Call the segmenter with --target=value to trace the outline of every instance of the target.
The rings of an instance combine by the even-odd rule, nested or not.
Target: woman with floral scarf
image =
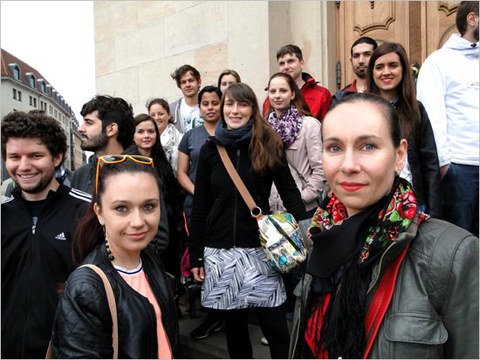
[[[402,139],[398,114],[383,98],[372,94],[355,94],[338,103],[327,114],[322,124],[323,156],[324,171],[332,190],[315,213],[308,233],[314,244],[305,275],[296,289],[297,298],[289,356],[299,358],[479,358],[478,279],[478,238],[454,225],[429,217],[421,211],[411,184],[397,175],[404,167],[408,143]]]
[[[312,216],[316,209],[323,189],[324,177],[321,159],[321,128],[320,121],[312,117],[300,91],[292,77],[284,73],[276,73],[270,78],[268,86],[268,95],[270,106],[266,120],[281,137],[291,172],[294,178],[309,216]],[[270,204],[272,210],[284,210],[281,200],[276,189],[272,189]]]

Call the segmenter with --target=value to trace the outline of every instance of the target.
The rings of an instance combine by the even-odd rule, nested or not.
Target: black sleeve
[[[421,117],[421,133],[417,136],[418,146],[418,150],[422,175],[423,175],[425,200],[426,204],[426,212],[435,218],[442,218],[442,189],[441,184],[440,169],[437,150],[433,130],[428,115],[422,103],[418,101]]]
[[[168,221],[167,210],[164,198],[162,195],[160,200],[161,206],[161,214],[159,226],[156,234],[153,240],[149,243],[149,247],[152,249],[155,254],[160,255],[168,247],[169,243],[169,232]]]
[[[287,211],[293,215],[297,221],[307,219],[307,213],[299,191],[291,173],[284,153],[281,167],[275,171],[273,179],[283,203],[283,204]]]
[[[52,334],[52,345],[54,358],[113,358],[112,335],[112,322],[105,291],[103,284],[97,274],[90,269],[82,268],[74,271],[70,277],[63,295],[58,304]]]
[[[212,191],[210,183],[210,175],[209,158],[213,152],[210,147],[210,143],[207,143],[203,145],[199,155],[196,178],[195,179],[195,189],[193,201],[193,207],[191,219],[192,224],[190,233],[189,248],[191,268],[203,266],[204,234],[205,236],[206,222],[207,216],[210,210],[211,204],[211,197]],[[217,151],[215,147],[214,151]]]

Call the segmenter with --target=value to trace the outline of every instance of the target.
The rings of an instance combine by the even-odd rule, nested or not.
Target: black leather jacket
[[[433,130],[427,113],[422,103],[418,102],[421,120],[418,137],[411,135],[408,139],[408,160],[413,179],[413,186],[418,202],[426,206],[425,212],[436,218],[442,218],[442,192],[440,170],[436,145]]]
[[[113,358],[112,337],[112,322],[103,283],[98,275],[88,268],[81,268],[75,270],[69,277],[65,291],[58,305],[52,334],[52,345],[54,357],[59,358]],[[119,348],[118,353],[118,358],[158,358],[158,350],[155,311],[148,299],[133,290],[122,278],[115,269],[108,258],[104,244],[96,247],[83,262],[99,266],[106,274],[112,286],[117,306]],[[169,340],[173,357],[177,356],[178,320],[176,316],[176,307],[163,270],[159,267],[150,250],[146,248],[141,255],[144,270],[161,309],[163,325]]]

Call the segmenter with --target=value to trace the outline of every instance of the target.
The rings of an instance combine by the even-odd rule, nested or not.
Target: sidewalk
[[[191,318],[187,311],[183,311],[183,317],[179,319],[180,334],[179,339],[180,358],[193,359],[229,359],[226,343],[225,332],[221,331],[201,340],[195,340],[190,337],[190,332],[200,324],[206,316],[200,310],[196,313],[200,316],[196,318]],[[252,344],[254,358],[261,359],[270,359],[270,354],[269,347],[261,344],[261,338],[263,335],[259,326],[250,322],[249,327],[250,337]],[[186,310],[183,306],[181,310]]]

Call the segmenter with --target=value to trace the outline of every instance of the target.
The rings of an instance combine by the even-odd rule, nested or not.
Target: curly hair
[[[102,131],[104,132],[107,126],[115,122],[118,126],[118,134],[117,139],[124,149],[128,148],[132,143],[134,131],[134,118],[132,105],[128,103],[122,98],[103,95],[97,95],[86,103],[83,106],[80,113],[83,117],[95,111],[98,111],[98,117],[102,122]]]
[[[14,111],[9,113],[2,119],[1,130],[1,145],[2,157],[6,159],[6,144],[10,138],[31,138],[39,139],[43,145],[45,145],[52,156],[62,155],[62,164],[67,150],[67,141],[65,133],[59,122],[53,118],[47,115],[43,111],[33,110],[27,113],[22,111]]]

